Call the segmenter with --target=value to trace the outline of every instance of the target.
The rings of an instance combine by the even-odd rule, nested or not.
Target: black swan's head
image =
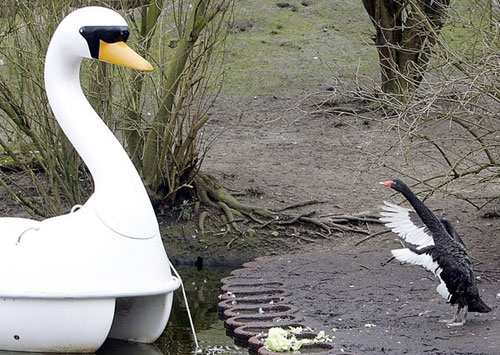
[[[379,183],[395,190],[399,192],[401,192],[406,189],[408,188],[407,185],[400,180],[398,179],[395,179],[387,181],[381,182]]]

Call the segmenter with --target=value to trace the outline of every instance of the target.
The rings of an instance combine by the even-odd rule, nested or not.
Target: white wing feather
[[[392,254],[398,261],[420,266],[424,267],[427,270],[431,272],[436,276],[438,271],[439,265],[434,261],[430,255],[426,254],[417,254],[409,249],[405,248],[403,249],[397,249],[391,250]]]
[[[446,285],[440,276],[442,270],[436,261],[432,259],[431,255],[423,253],[419,255],[409,249],[405,248],[403,249],[399,249],[391,250],[392,255],[399,261],[415,265],[421,266],[435,275],[440,282],[436,289],[439,294],[445,299],[449,302],[451,295]]]
[[[416,245],[419,249],[434,244],[433,236],[427,233],[424,227],[418,226],[411,221],[409,213],[412,210],[401,207],[391,203],[384,201],[384,206],[382,206],[383,211],[381,213],[380,221],[382,222],[395,233],[402,237],[407,242]]]

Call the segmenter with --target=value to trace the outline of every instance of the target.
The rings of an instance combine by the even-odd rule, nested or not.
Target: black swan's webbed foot
[[[468,310],[468,306],[461,307],[459,306],[455,315],[453,319],[449,320],[441,320],[438,322],[443,323],[444,323],[449,327],[457,326],[461,326],[465,324]]]

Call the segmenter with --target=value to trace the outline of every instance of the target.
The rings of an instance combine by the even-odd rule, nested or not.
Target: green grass
[[[370,37],[375,33],[361,1],[317,0],[308,0],[308,6],[303,6],[299,0],[255,0],[249,1],[235,0],[235,28],[228,41],[229,54],[226,66],[226,75],[223,88],[224,92],[243,96],[286,92],[292,88],[313,90],[330,81],[332,77],[347,79],[351,78],[357,73],[379,80],[378,55]],[[488,31],[490,27],[488,0],[456,0],[451,3],[448,23],[443,29],[441,36],[449,48],[464,54],[491,45],[488,37],[483,30]],[[276,4],[287,2],[290,6],[282,8]]]
[[[452,50],[462,53],[467,54],[475,52],[479,49],[485,49],[496,41],[498,45],[498,34],[494,30],[494,25],[490,5],[492,0],[456,0],[451,3],[448,22],[441,32],[441,37]]]
[[[235,5],[235,28],[229,39],[229,52],[224,89],[227,93],[243,95],[253,95],[275,93],[288,91],[290,86],[298,88],[306,88],[328,82],[332,76],[347,77],[354,74],[358,66],[362,73],[377,75],[378,69],[376,49],[366,43],[370,41],[371,26],[360,2],[310,1],[307,7],[297,0],[288,1],[290,7],[282,8],[276,5],[281,1],[254,0],[252,1],[237,1]]]

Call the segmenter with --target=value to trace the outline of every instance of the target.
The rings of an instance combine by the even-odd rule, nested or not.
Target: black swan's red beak
[[[390,186],[392,185],[396,182],[392,181],[383,181],[385,182],[381,182],[379,183],[388,187],[392,187]]]

